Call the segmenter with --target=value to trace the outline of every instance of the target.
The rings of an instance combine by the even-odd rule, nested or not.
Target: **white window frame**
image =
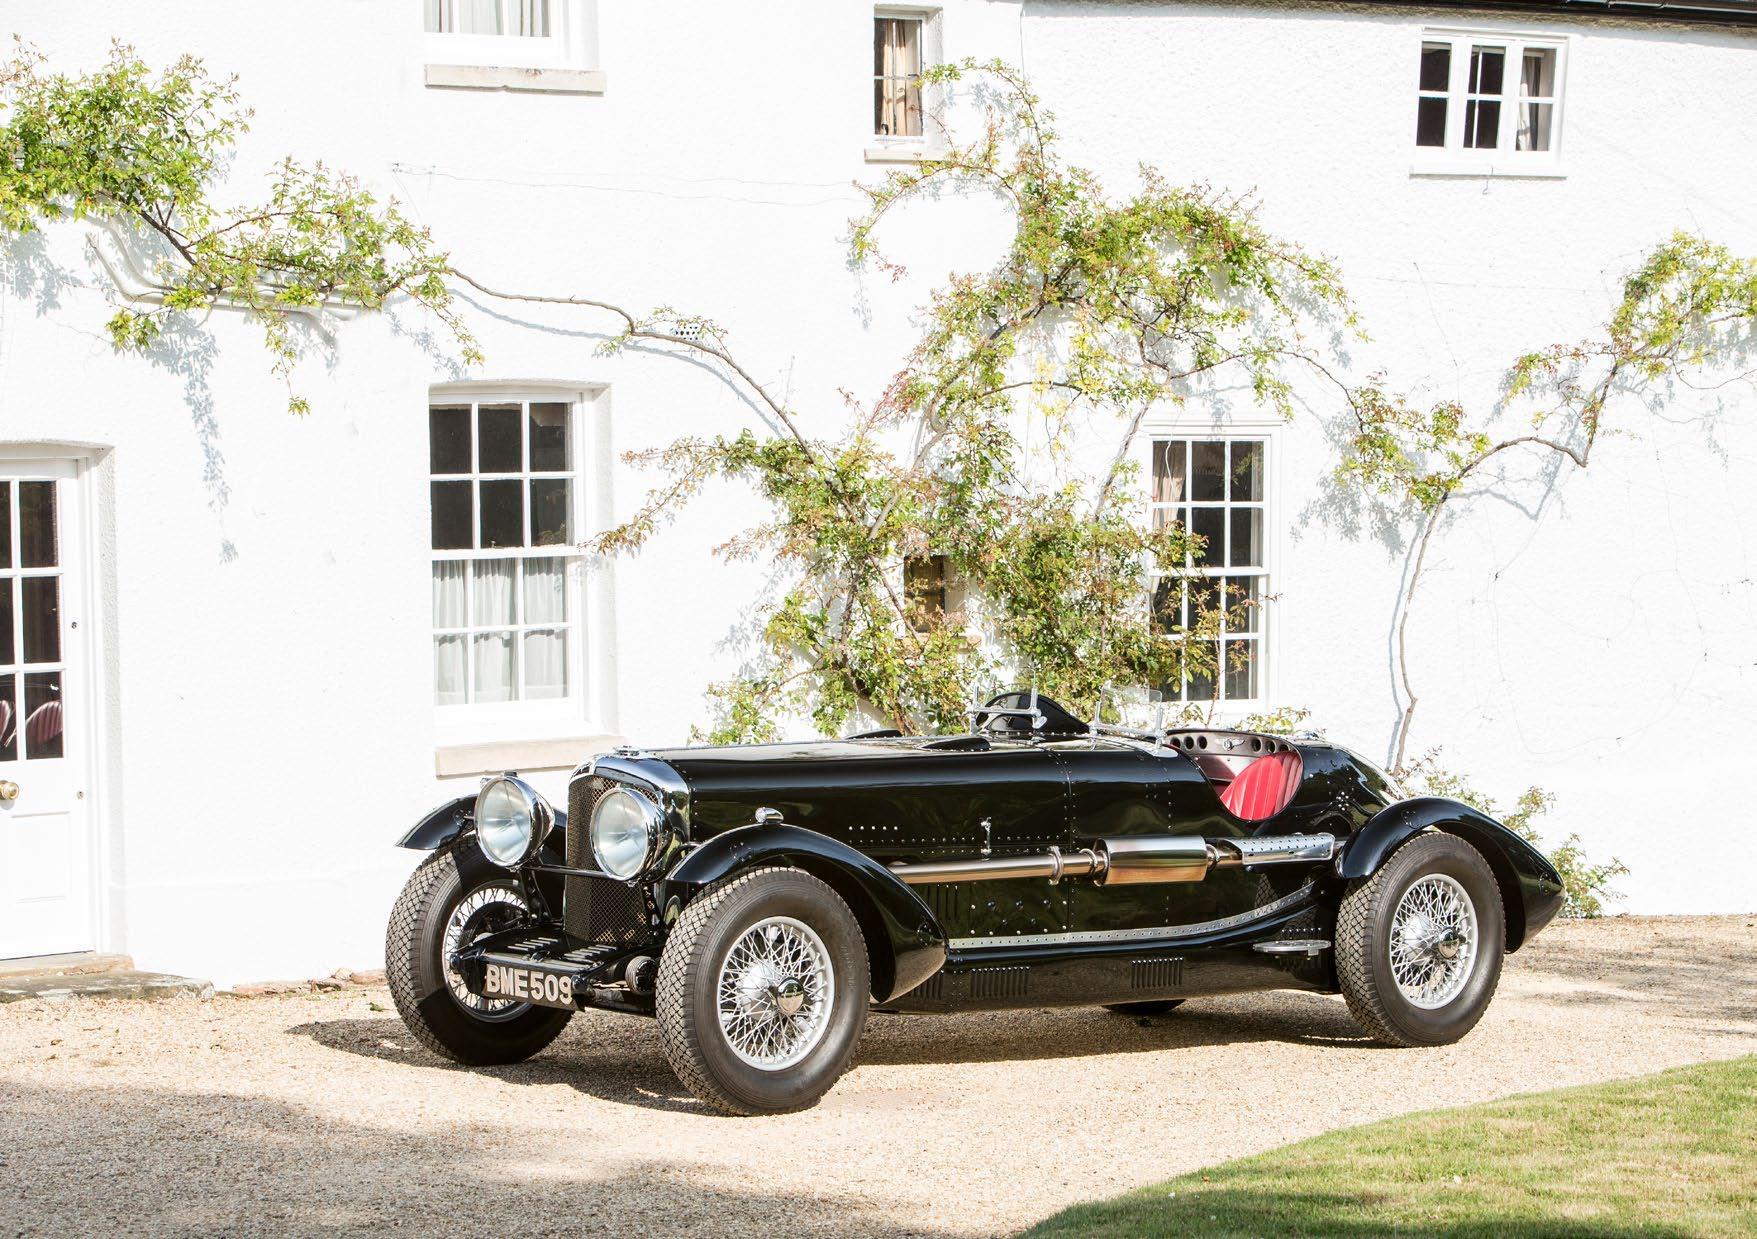
[[[1481,27],[1426,27],[1415,44],[1415,69],[1406,138],[1414,152],[1411,175],[1442,175],[1563,177],[1562,153],[1570,39],[1566,36]],[[1505,48],[1505,73],[1496,146],[1488,150],[1463,146],[1471,50],[1475,45]],[[1527,49],[1554,50],[1556,57],[1549,151],[1516,151],[1523,58]],[[1420,97],[1438,94],[1419,89],[1420,57],[1425,44],[1448,43],[1451,51],[1446,97],[1448,101],[1444,147],[1414,146]]]
[[[431,389],[426,408],[471,404],[472,469],[476,462],[477,421],[474,406],[510,403],[566,403],[572,460],[567,474],[529,474],[529,418],[520,419],[525,468],[517,473],[432,474],[429,456],[427,480],[506,480],[566,476],[572,481],[569,508],[571,542],[559,546],[488,549],[434,549],[431,545],[431,508],[427,524],[429,563],[456,560],[475,561],[553,557],[567,560],[565,584],[569,617],[565,624],[487,625],[459,630],[436,628],[429,610],[427,627],[427,702],[437,715],[439,742],[451,744],[494,738],[569,735],[596,729],[589,722],[594,702],[596,650],[604,635],[594,631],[600,609],[591,595],[590,573],[580,544],[590,535],[589,515],[599,510],[597,437],[589,423],[597,393],[542,385],[477,386],[447,384]],[[570,635],[566,663],[568,690],[563,697],[441,705],[435,700],[434,638],[452,632],[499,631],[509,627],[517,633],[566,627]],[[479,540],[479,497],[472,486],[472,540]],[[473,678],[473,653],[465,640],[466,684]],[[515,606],[522,607],[522,572],[515,586]],[[430,421],[425,418],[424,448],[431,452]],[[527,491],[525,521],[529,523]],[[466,573],[466,599],[470,590]]]
[[[550,0],[550,33],[544,36],[486,35],[430,32],[426,30],[423,0],[412,0],[428,87],[603,93],[605,76],[598,66],[597,0]]]
[[[905,19],[921,21],[921,66],[923,71],[944,61],[942,10],[936,7],[881,5],[874,6],[867,27],[865,89],[862,96],[866,128],[865,161],[871,163],[900,163],[915,162],[941,148],[941,93],[937,87],[924,85],[922,89],[922,135],[880,135],[872,132],[872,89],[875,78],[870,69],[872,22],[883,19]]]
[[[1219,696],[1166,701],[1167,718],[1184,705],[1212,711],[1217,720],[1232,720],[1269,709],[1277,697],[1278,650],[1272,605],[1268,603],[1279,568],[1280,521],[1275,518],[1281,507],[1279,479],[1280,422],[1241,416],[1220,422],[1179,418],[1151,421],[1143,427],[1139,449],[1142,483],[1146,492],[1146,516],[1150,525],[1156,510],[1196,506],[1256,508],[1262,512],[1261,565],[1249,568],[1211,565],[1196,569],[1205,577],[1252,576],[1260,580],[1255,639],[1258,661],[1254,696],[1246,698],[1225,697],[1223,672],[1216,670]],[[1257,501],[1214,501],[1186,499],[1180,503],[1160,504],[1153,499],[1153,466],[1157,445],[1169,439],[1193,442],[1257,442],[1263,445],[1262,499]],[[1151,589],[1144,605],[1152,606]]]

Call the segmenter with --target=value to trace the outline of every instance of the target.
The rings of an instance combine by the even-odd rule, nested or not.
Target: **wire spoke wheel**
[[[491,1022],[511,1020],[531,1009],[529,1004],[513,999],[492,999],[471,992],[451,963],[455,955],[478,939],[514,927],[529,917],[529,909],[521,893],[505,885],[487,885],[478,888],[459,901],[447,920],[443,937],[442,954],[446,984],[454,1000],[474,1018]]]
[[[1402,895],[1392,919],[1389,949],[1391,970],[1398,989],[1412,1005],[1427,1010],[1443,1007],[1458,996],[1470,979],[1478,953],[1479,931],[1475,905],[1462,885],[1449,875],[1430,873],[1416,879]]]
[[[781,1070],[801,1062],[818,1045],[827,1030],[835,996],[834,972],[829,951],[817,932],[800,920],[777,915],[754,923],[735,941],[720,968],[716,990],[720,1027],[732,1051],[745,1063],[763,1070]]]

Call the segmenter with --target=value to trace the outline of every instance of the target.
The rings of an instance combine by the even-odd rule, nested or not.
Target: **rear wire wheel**
[[[864,1026],[870,995],[869,965],[863,933],[846,903],[827,884],[798,869],[772,867],[753,870],[707,887],[686,906],[667,939],[660,960],[655,1001],[662,1049],[680,1080],[700,1099],[723,1113],[743,1115],[792,1111],[813,1106],[849,1067]]]
[[[1338,910],[1335,957],[1340,984],[1351,1013],[1376,1040],[1403,1047],[1449,1044],[1462,1038],[1481,1019],[1498,985],[1505,945],[1504,906],[1498,885],[1484,857],[1459,836],[1436,832],[1418,835],[1397,849],[1372,877],[1350,884]]]

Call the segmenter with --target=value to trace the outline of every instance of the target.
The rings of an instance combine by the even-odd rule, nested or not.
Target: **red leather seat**
[[[1238,818],[1247,821],[1262,821],[1274,816],[1284,809],[1291,800],[1300,782],[1302,762],[1297,752],[1284,751],[1266,755],[1253,761],[1221,794],[1222,804]]]

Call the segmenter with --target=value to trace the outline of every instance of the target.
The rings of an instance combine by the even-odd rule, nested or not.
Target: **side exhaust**
[[[1277,864],[1307,864],[1327,862],[1334,857],[1337,842],[1332,834],[1317,834],[1208,839],[1197,836],[1135,836],[1097,840],[1096,846],[1064,852],[1051,846],[1046,852],[994,858],[892,865],[891,872],[910,885],[1039,878],[1055,883],[1065,878],[1090,877],[1100,885],[1153,884],[1202,881],[1214,870]]]

